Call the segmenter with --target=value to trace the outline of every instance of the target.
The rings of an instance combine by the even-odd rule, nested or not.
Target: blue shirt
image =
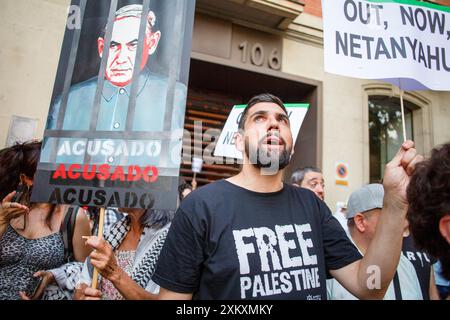
[[[450,285],[450,280],[447,280],[442,274],[442,268],[441,263],[439,260],[435,265],[434,263],[435,281],[436,285],[449,287]]]

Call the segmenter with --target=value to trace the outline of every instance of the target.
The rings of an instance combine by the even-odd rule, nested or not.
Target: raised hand
[[[386,165],[384,174],[383,183],[385,194],[383,207],[393,208],[402,212],[406,213],[408,205],[406,197],[406,189],[409,183],[411,175],[413,174],[416,164],[422,161],[423,157],[419,155],[414,147],[414,141],[408,140],[404,142],[399,150],[392,160]]]
[[[0,204],[0,209],[11,209],[13,208],[20,209],[24,210],[22,212],[24,213],[29,212],[29,208],[26,206],[19,203],[15,202],[12,201],[14,196],[16,193],[16,191],[14,191],[5,196],[5,197],[2,201],[1,206]]]

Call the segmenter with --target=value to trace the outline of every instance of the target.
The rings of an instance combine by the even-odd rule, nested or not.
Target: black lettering
[[[442,56],[442,65],[445,71],[450,72],[450,65],[447,65],[447,61],[446,52],[445,48],[441,48]]]
[[[437,27],[440,34],[444,34],[445,30],[445,14],[436,12],[432,12],[427,10],[426,14],[423,8],[418,8],[413,10],[410,6],[406,9],[401,6],[400,9],[402,21],[402,24],[405,25],[408,23],[412,26],[417,26],[418,30],[424,31],[427,27],[429,21],[430,27],[430,31],[435,34]]]
[[[370,21],[370,4],[366,4],[366,16],[364,20],[363,15],[363,3],[361,2],[358,3],[359,8],[359,12],[360,20],[363,24],[368,24]]]
[[[421,42],[419,42],[419,50],[418,61],[420,64],[422,60],[426,68],[427,66],[428,68],[427,63],[425,59],[425,54],[423,46]]]
[[[374,40],[374,38],[373,37],[363,36],[360,38],[364,41],[366,41],[367,57],[369,60],[372,59],[371,50],[371,44]]]
[[[406,39],[412,50],[413,55],[413,59],[416,60],[417,60],[416,57],[416,53],[417,39],[414,39],[414,42],[411,42],[411,39],[408,37],[406,37]]]
[[[137,195],[135,193],[127,192],[125,196],[125,207],[130,208],[135,207],[137,203],[138,199]],[[130,197],[132,198],[130,203]]]
[[[60,188],[55,188],[51,194],[49,199],[48,202],[49,203],[61,203],[61,193]]]
[[[80,189],[79,194],[79,203],[82,205],[87,205],[91,202],[92,196],[92,190],[90,190]],[[86,198],[85,195],[85,194],[87,194]]]
[[[385,55],[387,59],[391,59],[391,57],[388,51],[383,39],[382,38],[378,38],[378,40],[375,55],[374,59],[377,60],[378,60],[380,55]]]
[[[71,188],[65,191],[63,195],[63,203],[68,204],[73,204],[76,200],[76,196],[77,192],[75,189]],[[71,196],[73,197],[70,197]]]
[[[423,31],[425,30],[427,25],[426,20],[426,15],[423,9],[421,8],[416,8],[415,10],[415,14],[414,14],[417,27],[419,28],[419,30]],[[419,13],[422,20],[422,22],[419,21]]]
[[[444,34],[445,30],[445,14],[441,13],[440,15],[438,12],[433,12],[433,17],[430,15],[432,14],[431,11],[427,11],[428,18],[430,25],[430,29],[432,33],[435,33],[436,28],[437,24],[439,28],[439,32],[441,35]],[[441,19],[442,17],[442,21]]]
[[[340,48],[342,48],[342,50],[345,56],[348,56],[348,40],[347,33],[344,33],[344,42],[339,32],[337,30],[336,33],[336,54],[340,54]]]
[[[241,112],[238,116],[236,120],[236,124],[239,124],[240,120],[242,116],[243,112]]]
[[[104,206],[106,199],[106,191],[102,190],[97,190],[95,193],[94,199],[93,202],[96,206]]]
[[[153,207],[155,201],[153,196],[151,194],[145,193],[141,196],[141,197],[139,201],[140,207],[144,209],[149,209]]]
[[[405,45],[404,39],[402,36],[400,39],[400,45],[395,38],[392,37],[390,38],[392,55],[394,59],[397,58],[397,53],[399,53],[402,57],[403,58],[407,58]]]
[[[352,22],[356,20],[357,16],[357,8],[355,4],[352,0],[347,0],[344,4],[344,13],[347,20]],[[350,16],[348,8],[350,4],[352,6],[353,14],[352,16],[351,14]]]
[[[223,143],[226,144],[231,144],[231,141],[233,141],[233,138],[235,133],[233,132],[228,132],[225,137]]]
[[[412,9],[413,8],[409,7],[407,8],[409,12],[407,12],[405,8],[402,6],[400,6],[400,10],[401,14],[402,22],[403,25],[406,25],[406,18],[408,19],[409,23],[411,26],[415,26]]]
[[[360,49],[361,47],[361,45],[357,42],[355,42],[355,39],[359,40],[360,38],[360,36],[352,34],[350,34],[350,46],[351,50],[350,55],[353,57],[358,58],[362,58],[362,56],[360,53],[356,53],[355,50],[356,49]]]
[[[377,20],[377,25],[381,25],[380,14],[380,9],[383,9],[383,5],[379,5],[371,4],[371,7],[374,8],[375,8]]]
[[[120,197],[118,192],[114,192],[112,196],[110,198],[106,207],[123,207],[120,204]]]
[[[437,47],[435,47],[435,52],[434,56],[431,52],[431,48],[428,44],[427,46],[427,50],[428,64],[428,68],[430,69],[432,68],[431,63],[432,65],[432,60],[434,60],[436,64],[436,70],[440,71],[440,65],[439,48]]]

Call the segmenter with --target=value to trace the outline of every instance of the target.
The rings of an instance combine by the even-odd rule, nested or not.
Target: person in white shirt
[[[383,204],[384,190],[382,184],[369,184],[352,193],[349,199],[347,211],[348,225],[348,235],[363,256],[365,254],[370,245],[377,226],[379,217]],[[383,300],[423,300],[422,295],[417,275],[413,265],[407,258],[401,255],[393,281],[391,282],[385,295]],[[355,300],[358,299],[349,292],[334,279],[327,281],[327,295],[329,300]],[[377,274],[380,270],[374,266],[373,270],[369,270],[373,275],[373,281],[367,284],[376,286],[377,280]]]
[[[346,214],[347,210],[347,203],[345,202],[340,201],[336,203],[336,211],[333,216],[338,220],[344,230],[348,233],[347,218]]]

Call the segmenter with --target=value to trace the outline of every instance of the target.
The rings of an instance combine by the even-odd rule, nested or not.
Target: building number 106
[[[269,53],[266,59],[266,53],[263,46],[259,43],[250,44],[247,40],[239,44],[239,49],[242,51],[241,60],[242,63],[247,63],[248,58],[249,56],[251,64],[258,66],[263,66],[265,65],[272,69],[277,70],[281,70],[281,59],[279,49],[275,48]]]

